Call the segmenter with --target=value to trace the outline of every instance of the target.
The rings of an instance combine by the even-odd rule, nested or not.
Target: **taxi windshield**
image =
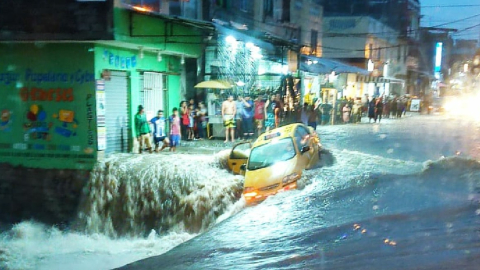
[[[253,148],[249,157],[247,169],[250,170],[255,170],[267,167],[272,165],[280,161],[284,161],[288,160],[292,158],[296,155],[293,142],[291,138],[282,138],[284,139],[274,140],[266,144]]]

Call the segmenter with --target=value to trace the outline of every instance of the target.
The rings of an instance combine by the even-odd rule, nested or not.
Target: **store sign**
[[[100,152],[106,149],[106,137],[105,114],[105,85],[103,80],[97,80],[96,83],[96,99],[97,121],[97,141],[98,145],[97,148]]]
[[[61,167],[78,168],[93,163],[95,159],[94,150],[95,145],[93,123],[95,111],[93,107],[95,100],[89,91],[92,87],[94,75],[89,70],[81,69],[66,70],[53,67],[45,71],[39,67],[16,68],[7,78],[14,77],[18,78],[17,84],[10,83],[0,88],[0,95],[5,98],[0,100],[0,111],[2,117],[0,121],[0,162],[9,162],[36,167]],[[24,59],[25,64],[31,59]],[[18,102],[9,102],[14,99]],[[21,87],[16,86],[21,83]]]
[[[435,65],[434,72],[440,72],[441,69],[442,59],[443,44],[442,42],[438,42],[436,43],[435,56]]]
[[[416,112],[420,111],[420,104],[421,100],[419,99],[413,99],[411,100],[410,111],[412,111]]]

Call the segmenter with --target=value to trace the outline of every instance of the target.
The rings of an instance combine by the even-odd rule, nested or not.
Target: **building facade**
[[[176,18],[150,12],[144,7],[118,0],[94,1],[85,2],[56,0],[31,2],[24,1],[1,1],[0,9],[0,95],[5,98],[0,99],[1,124],[0,131],[0,193],[1,219],[14,222],[22,218],[32,218],[50,223],[67,222],[75,211],[82,189],[98,159],[112,153],[137,151],[134,118],[138,105],[144,105],[148,119],[159,109],[165,110],[167,115],[185,97],[188,74],[196,74],[196,60],[203,55],[203,31],[208,29],[209,25],[201,22]]]
[[[4,26],[0,46],[2,51],[0,65],[3,80],[2,95],[8,97],[0,102],[1,109],[9,119],[8,127],[2,130],[7,136],[2,136],[1,160],[17,165],[37,167],[49,167],[58,166],[71,169],[90,169],[96,161],[97,154],[134,151],[135,139],[133,127],[133,118],[140,104],[145,107],[147,117],[152,117],[159,108],[168,111],[179,104],[185,93],[185,63],[190,59],[200,57],[203,51],[202,35],[198,33],[198,25],[192,27],[186,22],[153,15],[136,10],[135,6],[126,6],[121,2],[112,1],[85,3],[59,1],[52,6],[81,10],[90,8],[95,11],[87,14],[82,11],[83,21],[93,21],[97,24],[79,23],[75,25],[56,24],[51,22],[65,20],[48,9],[41,9],[34,16],[58,18],[42,21],[45,25],[40,24],[32,17],[27,16],[24,25],[15,25],[15,10],[9,12],[13,16],[2,16]],[[61,158],[63,162],[56,164],[43,157]]]
[[[358,67],[369,71],[371,76],[363,76],[348,85],[349,88],[355,86],[355,91],[347,91],[357,94],[352,94],[354,97],[359,95],[362,96],[366,94],[370,96],[379,95],[389,95],[391,94],[400,95],[404,94],[403,81],[396,79],[399,75],[406,73],[406,67],[403,62],[406,57],[406,51],[399,41],[398,36],[398,32],[379,21],[370,17],[358,16],[330,16],[324,17],[323,56],[327,58],[340,59],[345,62]]]
[[[419,49],[420,33],[419,25],[420,23],[420,4],[418,0],[398,0],[400,1],[373,0],[337,1],[331,0],[322,0],[325,17],[334,16],[368,16],[378,21],[393,31],[388,33],[397,40],[394,46],[398,51],[395,55],[398,56],[385,63],[389,65],[387,75],[395,79],[404,80],[404,85],[403,90],[396,90],[397,94],[408,94],[415,95],[420,94],[424,90],[418,85],[419,80],[428,79],[429,75],[427,71],[423,69],[424,57]],[[379,32],[374,31],[366,33],[357,33],[362,35],[371,34],[378,34]],[[395,81],[397,88],[400,81]],[[364,48],[365,53],[369,48]]]

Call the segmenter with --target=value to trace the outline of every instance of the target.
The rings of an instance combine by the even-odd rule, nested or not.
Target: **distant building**
[[[478,40],[472,40],[456,39],[454,45],[452,52],[452,56],[453,62],[460,61],[465,61],[472,60],[477,50],[479,45]]]
[[[337,17],[341,16],[346,17],[350,16],[355,17],[369,17],[379,22],[394,31],[390,33],[390,38],[395,39],[394,46],[398,50],[394,54],[397,58],[393,57],[388,63],[394,63],[398,67],[391,66],[395,70],[394,73],[389,73],[397,79],[401,79],[405,81],[405,93],[410,94],[418,95],[422,93],[423,89],[418,82],[424,80],[429,81],[428,71],[423,69],[421,52],[418,50],[420,37],[419,24],[420,26],[420,4],[418,0],[400,0],[396,1],[380,0],[354,0],[350,1],[322,0],[321,3],[324,8],[324,17]],[[360,33],[356,33],[357,36],[364,35],[375,35],[386,34],[370,28],[368,32]],[[369,50],[368,46],[363,49],[365,52]]]

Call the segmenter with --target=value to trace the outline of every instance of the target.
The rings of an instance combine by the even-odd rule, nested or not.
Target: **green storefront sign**
[[[96,127],[95,76],[93,72],[93,56],[88,44],[46,44],[37,45],[31,44],[0,45],[0,162],[42,168],[55,168],[88,169],[92,167],[96,160]]]

